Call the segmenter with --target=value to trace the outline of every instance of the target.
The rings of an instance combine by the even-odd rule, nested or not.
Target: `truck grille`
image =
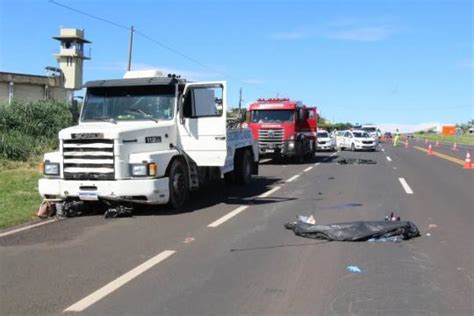
[[[63,170],[65,179],[74,180],[110,180],[114,179],[114,141],[110,139],[72,139],[70,140],[63,140]]]
[[[259,146],[264,147],[278,146],[282,146],[283,145],[284,137],[284,133],[283,129],[260,129],[259,132]]]

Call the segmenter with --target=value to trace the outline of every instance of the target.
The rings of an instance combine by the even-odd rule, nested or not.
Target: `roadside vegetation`
[[[48,101],[40,101],[36,102],[14,102],[10,105],[6,104],[0,104],[0,229],[30,220],[35,217],[35,213],[41,201],[40,197],[37,191],[37,182],[42,173],[37,169],[43,153],[57,148],[58,143],[57,134],[61,129],[73,124],[71,112],[67,103]]]
[[[414,134],[415,138],[426,139],[430,141],[436,141],[453,143],[456,142],[457,144],[461,144],[474,145],[474,136],[464,135],[462,135],[456,138],[456,136],[438,134],[434,133],[421,133],[419,132]]]
[[[422,139],[427,139],[430,141],[436,141],[453,143],[455,142],[461,144],[474,145],[474,136],[467,134],[470,128],[474,127],[474,120],[470,120],[465,123],[460,124],[456,124],[456,127],[462,131],[462,134],[458,137],[451,135],[446,135],[438,134],[432,129],[425,131],[421,131],[414,133],[414,137]]]

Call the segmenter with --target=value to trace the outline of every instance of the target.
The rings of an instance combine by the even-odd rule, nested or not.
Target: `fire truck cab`
[[[268,99],[259,99],[255,102],[249,105],[249,126],[255,139],[258,140],[259,153],[263,156],[270,155],[274,157],[295,158],[302,162],[305,158],[311,158],[315,155],[317,139],[317,108],[304,106],[301,101],[292,101],[287,98],[282,99],[274,98]]]

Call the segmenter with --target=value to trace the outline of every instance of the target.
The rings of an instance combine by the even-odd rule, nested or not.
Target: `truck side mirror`
[[[299,121],[303,121],[306,120],[306,112],[303,108],[299,108],[298,111],[298,119]]]

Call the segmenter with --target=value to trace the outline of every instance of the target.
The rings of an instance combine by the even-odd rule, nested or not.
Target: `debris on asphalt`
[[[312,225],[316,224],[316,221],[313,215],[308,216],[304,216],[300,215],[297,217],[298,221],[300,221],[307,224],[312,224]]]
[[[185,238],[183,242],[184,243],[190,243],[196,240],[195,239],[195,238],[189,236]]]
[[[348,265],[346,268],[346,269],[348,272],[357,273],[361,273],[362,271],[358,266],[354,265]]]
[[[109,208],[104,214],[104,218],[108,219],[109,218],[127,217],[131,217],[132,215],[132,208],[123,206],[124,205],[117,205],[119,206]]]
[[[40,218],[46,218],[52,216],[53,216],[56,211],[55,204],[50,201],[43,200],[37,212],[37,216]]]
[[[342,223],[338,223],[326,225],[316,224],[308,224],[298,219],[297,221],[285,224],[285,228],[293,231],[295,235],[307,238],[316,239],[322,239],[330,241],[366,241],[372,238],[377,239],[398,236],[403,240],[407,240],[416,237],[420,236],[420,232],[415,224],[409,221],[361,221]]]
[[[384,238],[386,237],[376,238],[372,238],[367,241],[369,242],[393,242],[400,243],[401,241],[401,240],[400,236],[391,236],[393,237]]]
[[[426,236],[429,236],[427,237],[431,236],[431,233],[426,233]]]
[[[76,217],[81,216],[86,213],[87,213],[87,207],[83,201],[67,201],[60,203],[56,203],[57,214],[55,214],[59,217]]]
[[[394,215],[394,214],[392,211],[389,217],[389,215],[385,216],[385,221],[400,221],[401,217],[399,216]]]
[[[318,192],[318,195],[322,195],[323,193],[322,192]]]
[[[341,158],[336,162],[339,164],[376,164],[376,161],[371,159],[352,158]]]
[[[435,224],[429,224],[428,227],[429,229],[433,228],[437,228],[438,226]]]
[[[331,176],[331,177],[328,178],[328,180],[334,180],[335,178]]]

